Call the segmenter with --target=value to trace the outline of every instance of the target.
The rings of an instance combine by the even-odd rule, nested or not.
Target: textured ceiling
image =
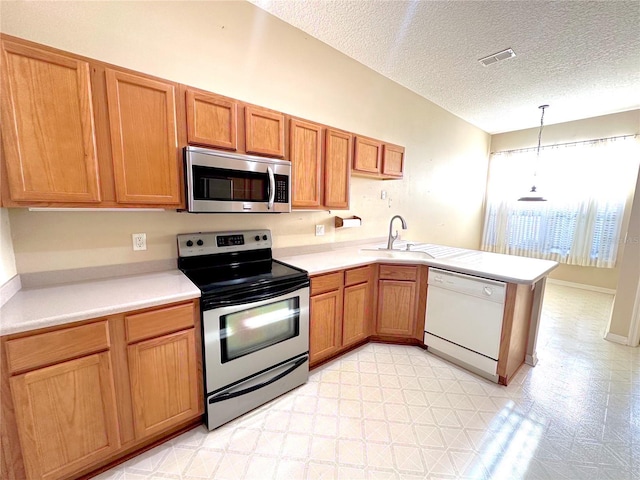
[[[640,108],[640,1],[451,1],[351,0],[250,0],[254,4],[424,97],[491,134],[539,126],[539,104],[551,105],[545,114],[545,124],[563,122]],[[518,56],[486,67],[479,64],[478,59],[511,47]]]

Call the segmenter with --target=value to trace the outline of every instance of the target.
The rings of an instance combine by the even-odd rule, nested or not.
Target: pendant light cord
[[[550,105],[542,105],[538,107],[542,110],[542,112],[540,122],[540,127],[538,137],[538,142],[536,158],[536,164],[534,170],[534,180],[537,175],[537,169],[539,165],[539,159],[541,144],[541,137],[544,125],[544,119],[545,109]]]

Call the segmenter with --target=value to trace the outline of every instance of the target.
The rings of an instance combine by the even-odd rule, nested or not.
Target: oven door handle
[[[267,166],[267,171],[269,179],[269,188],[268,195],[269,195],[267,208],[270,210],[273,208],[275,197],[275,179],[273,169],[269,166]]]
[[[241,305],[249,305],[256,302],[278,298],[297,291],[309,286],[309,279],[296,283],[286,288],[274,289],[266,291],[259,291],[255,293],[234,294],[227,297],[222,296],[214,297],[209,300],[203,300],[201,304],[204,311],[222,307],[227,307]]]
[[[264,382],[252,386],[242,390],[231,392],[222,392],[209,398],[208,403],[210,404],[235,398],[253,392],[269,385],[279,380],[288,375],[308,361],[308,356],[305,356],[297,360],[291,367],[270,379]]]

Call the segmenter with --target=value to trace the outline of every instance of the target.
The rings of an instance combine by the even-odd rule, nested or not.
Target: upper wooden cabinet
[[[237,134],[237,118],[238,102],[216,95],[187,88],[186,93],[187,125],[188,143],[235,151],[238,149]]]
[[[307,208],[320,207],[322,200],[322,129],[320,125],[293,119],[290,122],[290,158],[292,165],[292,208]]]
[[[245,129],[246,151],[248,153],[283,158],[285,155],[285,118],[283,113],[254,106],[245,105]]]
[[[109,120],[117,202],[123,203],[177,205],[181,203],[181,190],[180,181],[181,159],[178,148],[176,117],[176,89],[177,85],[107,68],[106,75]]]
[[[349,133],[329,128],[326,131],[326,141],[324,159],[324,199],[323,203],[325,207],[336,209],[349,209],[350,199],[350,186],[349,182],[352,157],[353,135]]]
[[[290,119],[290,146],[289,157],[292,163],[292,208],[320,208],[349,209],[349,177],[353,136],[346,132],[324,127],[318,124],[297,119]]]
[[[357,136],[355,142],[352,174],[356,175],[372,177],[383,179],[398,179],[403,177],[404,163],[404,155],[405,151],[404,147],[361,136]]]
[[[389,144],[384,144],[383,151],[382,173],[384,176],[388,176],[401,178],[403,176],[404,166],[404,156],[405,148],[400,146]]]
[[[2,45],[2,63],[0,70],[2,78],[2,134],[10,198],[15,201],[32,202],[58,202],[91,203],[101,201],[97,161],[96,143],[89,64],[85,61],[3,40]]]
[[[353,172],[355,173],[380,174],[382,157],[383,144],[379,141],[365,137],[357,136],[355,140],[355,146],[353,162]]]
[[[186,123],[182,99],[177,103],[176,94],[177,84],[129,71],[122,71],[100,62],[7,36],[2,34],[2,64],[0,68],[3,94],[1,98],[3,157],[3,206],[100,207],[154,207],[177,208],[184,204],[182,180],[182,160],[179,145],[186,144]]]

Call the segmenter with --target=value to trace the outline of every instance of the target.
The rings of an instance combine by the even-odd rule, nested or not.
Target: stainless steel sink
[[[360,254],[377,257],[378,258],[410,259],[436,258],[425,252],[419,251],[392,249],[394,250],[389,250],[385,248],[373,248],[371,249],[361,249]]]
[[[430,258],[434,259],[449,258],[461,255],[468,254],[469,250],[459,248],[440,245],[423,243],[399,242],[394,245],[396,248],[389,250],[383,245],[371,248],[361,249],[360,253],[364,255],[376,256],[380,258],[392,258],[419,259]]]

